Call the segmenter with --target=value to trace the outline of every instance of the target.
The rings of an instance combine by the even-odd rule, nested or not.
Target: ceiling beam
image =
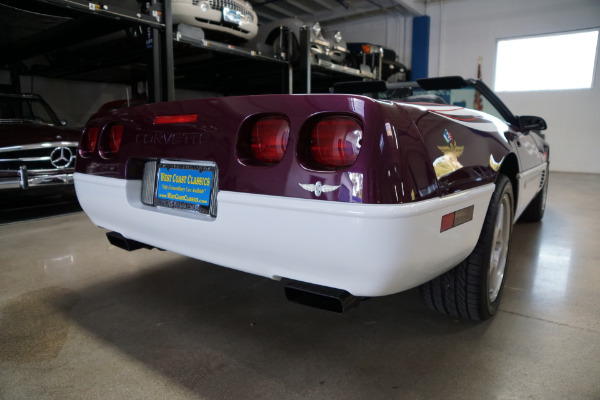
[[[259,22],[261,23],[265,23],[276,20],[282,18],[279,16],[271,13],[263,7],[259,7],[261,8],[254,8],[254,10],[257,14],[259,18]]]
[[[312,0],[314,1],[318,4],[325,8],[329,9],[327,10],[332,10],[338,6],[331,5],[328,1],[324,0]]]
[[[287,0],[287,3],[309,14],[314,14],[316,11],[313,9],[307,6],[301,2],[293,0]]]
[[[426,2],[422,0],[421,1],[415,0],[393,0],[393,2],[404,9],[410,14],[414,16],[421,16],[425,15],[426,11]]]
[[[303,16],[302,17],[311,22],[320,22],[321,24],[334,23],[334,22],[365,17],[374,13],[380,13],[385,10],[368,1],[362,1],[353,4],[351,8],[347,9],[339,7],[331,11],[325,11]]]
[[[283,8],[271,3],[268,3],[264,6],[272,10],[284,15],[288,17],[294,17],[298,14],[296,14],[292,12],[287,9]]]

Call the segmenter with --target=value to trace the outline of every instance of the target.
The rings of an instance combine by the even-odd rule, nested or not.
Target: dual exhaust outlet
[[[284,291],[288,301],[321,309],[338,313],[343,313],[352,308],[357,307],[364,298],[357,297],[342,289],[328,287],[297,281],[292,281],[286,285]],[[121,234],[116,232],[108,232],[106,235],[109,242],[113,245],[117,247],[128,251],[132,251],[144,248],[151,249],[154,247],[125,237]]]

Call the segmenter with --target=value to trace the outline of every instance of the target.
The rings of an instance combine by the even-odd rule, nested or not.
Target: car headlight
[[[200,6],[199,7],[202,12],[206,12],[210,9],[210,5],[205,1],[200,1],[194,0],[193,2],[193,6],[194,5]]]
[[[336,42],[337,43],[339,44],[342,40],[342,35],[340,31],[337,31],[334,35],[333,37]]]
[[[319,36],[321,32],[321,27],[319,23],[320,22],[313,23],[312,30],[315,36]]]

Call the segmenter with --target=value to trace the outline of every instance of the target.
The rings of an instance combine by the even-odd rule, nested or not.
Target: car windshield
[[[37,98],[6,97],[2,96],[0,98],[0,121],[4,122],[17,120],[22,121],[32,121],[40,123],[55,125],[59,125],[61,124],[57,117],[47,104],[42,100]]]
[[[504,119],[499,111],[472,85],[460,88],[453,89],[431,90],[426,90],[419,87],[413,87],[409,85],[398,85],[399,87],[389,89],[385,92],[380,94],[379,98],[384,99],[403,102],[420,103],[428,103],[445,104],[483,111],[500,119]]]

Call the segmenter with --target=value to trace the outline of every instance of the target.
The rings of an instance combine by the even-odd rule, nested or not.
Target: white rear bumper
[[[409,289],[436,277],[460,262],[472,251],[478,239],[494,185],[490,184],[447,197],[400,205],[355,204],[220,191],[217,198],[218,212],[215,220],[207,220],[157,212],[154,207],[143,205],[140,200],[141,181],[109,178],[75,173],[75,187],[81,206],[96,225],[118,232],[127,238],[215,264],[275,279],[287,278],[346,290],[356,296],[381,296]],[[473,220],[440,234],[441,216],[474,205]]]

